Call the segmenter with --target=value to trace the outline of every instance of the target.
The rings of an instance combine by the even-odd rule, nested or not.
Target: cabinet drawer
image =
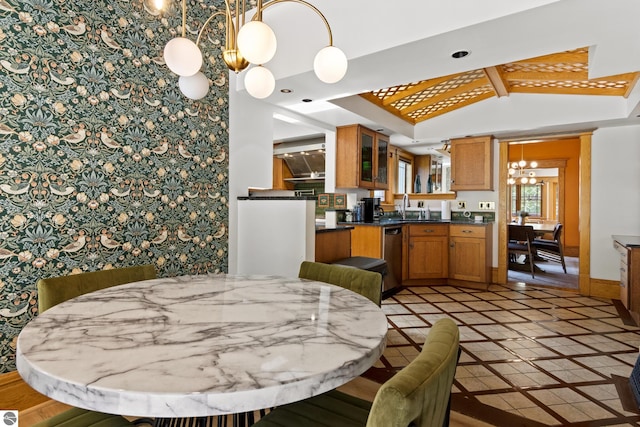
[[[409,227],[409,233],[410,237],[421,236],[447,236],[449,226],[445,224],[424,224],[426,225],[418,224],[410,224]]]
[[[471,237],[484,238],[486,235],[486,226],[461,225],[454,225],[450,225],[449,233],[451,237]]]

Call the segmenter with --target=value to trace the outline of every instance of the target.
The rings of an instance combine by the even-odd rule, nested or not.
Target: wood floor
[[[511,285],[516,283],[537,286],[546,286],[568,290],[572,289],[578,291],[579,287],[579,258],[575,257],[565,257],[565,262],[567,269],[567,273],[564,272],[560,263],[554,262],[536,261],[535,265],[544,271],[535,270],[535,277],[532,277],[527,265],[523,270],[510,269],[508,272],[508,281]]]

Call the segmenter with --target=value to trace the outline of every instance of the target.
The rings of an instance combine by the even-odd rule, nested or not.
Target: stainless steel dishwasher
[[[391,295],[401,288],[402,268],[402,226],[390,226],[384,228],[383,253],[384,258],[387,264],[387,272],[383,279],[383,297]]]

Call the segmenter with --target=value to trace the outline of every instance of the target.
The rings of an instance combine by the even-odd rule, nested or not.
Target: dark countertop
[[[349,225],[356,226],[354,225],[376,226],[380,227],[395,226],[406,224],[459,224],[483,226],[494,223],[490,221],[478,222],[466,220],[429,220],[407,219],[404,220],[400,219],[385,219],[380,221],[368,222],[340,222],[339,225]]]
[[[624,246],[629,248],[633,248],[640,247],[640,236],[618,235],[613,235],[612,238],[617,242]]]
[[[239,196],[236,200],[317,200],[317,196]]]
[[[350,230],[354,228],[353,225],[339,225],[334,228],[327,228],[324,226],[316,226],[316,233],[332,232],[339,231]]]

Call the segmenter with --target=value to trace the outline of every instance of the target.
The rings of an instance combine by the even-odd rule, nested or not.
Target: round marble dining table
[[[270,276],[231,276],[220,274],[156,279],[122,285],[83,295],[55,306],[35,318],[20,333],[17,344],[17,368],[24,380],[36,390],[56,400],[73,406],[115,414],[151,417],[195,417],[245,412],[297,401],[335,388],[362,374],[381,356],[386,344],[387,320],[380,308],[366,298],[349,290],[321,282]]]

